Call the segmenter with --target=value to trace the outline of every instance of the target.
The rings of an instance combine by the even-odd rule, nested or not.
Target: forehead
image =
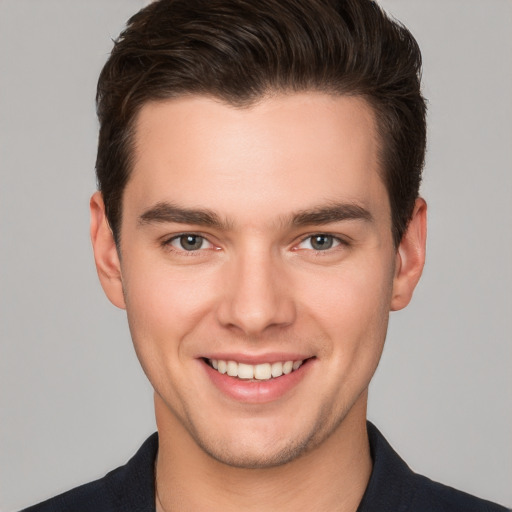
[[[357,97],[333,96],[317,93],[275,95],[262,100],[249,107],[238,108],[212,98],[196,96],[149,103],[142,108],[136,121],[133,171],[124,198],[139,208],[147,208],[150,204],[165,201],[186,206],[207,208],[240,218],[246,210],[286,215],[290,209],[301,209],[324,202],[351,201],[368,208],[372,203],[387,202],[387,195],[378,171],[378,143],[373,112],[364,99]]]

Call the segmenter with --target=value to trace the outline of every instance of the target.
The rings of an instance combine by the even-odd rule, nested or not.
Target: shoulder
[[[23,510],[22,512],[124,512],[150,510],[154,510],[154,463],[158,447],[158,437],[156,433],[147,439],[134,456],[124,465],[110,472],[103,478],[80,486],[43,502]]]
[[[367,429],[373,461],[373,468],[369,483],[362,500],[358,512],[461,512],[507,512],[506,508],[439,483],[433,481],[421,475],[414,473],[393,449],[374,425],[368,422]]]
[[[103,478],[87,484],[78,487],[26,509],[21,512],[61,512],[65,511],[88,512],[94,510],[104,512],[114,510],[107,487],[106,482],[110,474]]]
[[[413,478],[415,491],[412,498],[411,506],[411,510],[420,511],[429,511],[433,510],[445,512],[507,512],[506,508],[494,503],[476,497],[464,492],[431,480],[424,476],[420,475],[414,474]]]

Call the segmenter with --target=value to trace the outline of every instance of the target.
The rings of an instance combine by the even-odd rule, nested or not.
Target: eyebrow
[[[215,213],[207,209],[202,209],[184,208],[168,202],[160,202],[155,205],[144,212],[139,218],[139,224],[144,225],[154,223],[174,223],[198,225],[208,227],[213,227],[222,230],[229,230],[229,223],[224,221]]]
[[[355,203],[333,203],[326,206],[322,206],[304,210],[298,212],[292,216],[292,224],[297,227],[312,225],[321,225],[348,220],[361,220],[367,222],[373,222],[373,215],[365,208]]]
[[[144,212],[139,218],[139,224],[143,225],[155,223],[174,223],[204,226],[226,231],[232,228],[233,223],[222,219],[213,211],[206,209],[183,208],[168,202],[159,202]],[[355,203],[332,203],[325,206],[315,207],[299,211],[282,219],[282,224],[300,227],[311,225],[323,225],[348,220],[361,220],[367,222],[373,222],[373,217],[367,209]]]

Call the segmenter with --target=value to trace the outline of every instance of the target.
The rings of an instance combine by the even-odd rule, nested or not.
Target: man
[[[126,309],[135,350],[154,389],[158,435],[149,439],[129,464],[96,481],[40,505],[30,510],[408,510],[504,510],[491,504],[413,474],[366,419],[367,390],[383,349],[389,313],[407,306],[422,271],[425,251],[426,203],[417,196],[425,148],[425,105],[419,89],[420,53],[412,36],[369,1],[266,1],[262,2],[206,1],[156,2],[133,17],[112,52],[98,83],[98,111],[101,125],[97,164],[99,191],[91,198],[91,234],[99,277],[107,296],[116,306]]]

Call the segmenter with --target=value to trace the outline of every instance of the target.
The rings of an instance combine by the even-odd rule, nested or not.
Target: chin
[[[241,425],[231,436],[216,435],[211,431],[206,435],[199,435],[196,431],[193,435],[195,442],[204,453],[221,463],[235,468],[256,469],[270,468],[284,465],[300,458],[313,450],[324,442],[333,432],[337,425],[326,420],[321,422],[317,422],[300,432],[294,431],[290,428],[284,429],[279,432],[273,432],[268,429],[259,430],[255,429],[245,431]]]
[[[293,461],[300,457],[310,450],[309,442],[299,443],[289,443],[276,449],[274,445],[270,451],[267,447],[247,446],[241,446],[237,447],[221,445],[209,446],[205,443],[198,442],[199,445],[207,455],[221,463],[231,467],[245,469],[265,469],[284,465]]]

